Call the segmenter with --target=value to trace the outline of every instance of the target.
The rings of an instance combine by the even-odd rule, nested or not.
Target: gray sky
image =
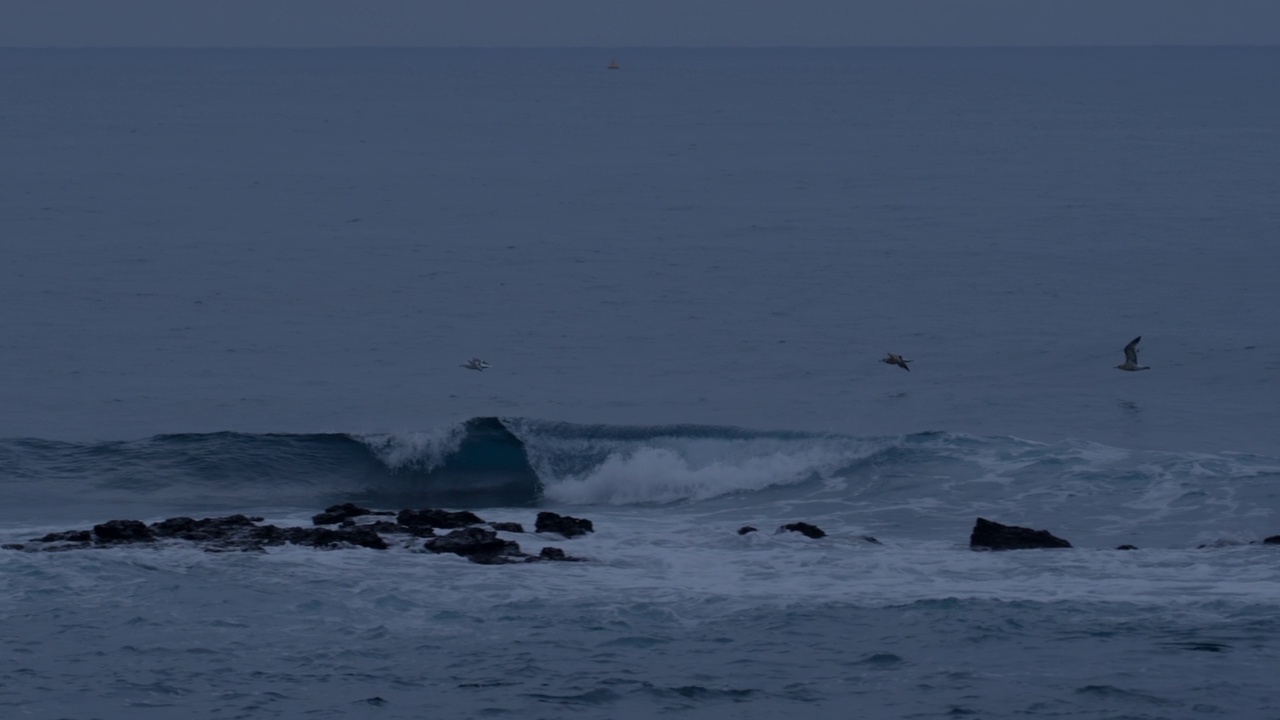
[[[898,45],[1077,45],[1154,44],[1195,45],[1280,44],[1280,0],[366,0],[0,0],[0,46],[21,47],[145,46],[310,46],[727,46],[814,45],[827,46]]]

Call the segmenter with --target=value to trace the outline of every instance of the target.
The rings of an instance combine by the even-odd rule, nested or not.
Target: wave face
[[[11,500],[3,517],[101,517],[105,508],[136,514],[267,507],[314,508],[349,499],[378,506],[506,507],[539,505],[683,509],[731,518],[778,517],[851,524],[873,531],[961,537],[977,515],[1017,524],[1049,525],[1076,540],[1085,537],[1180,544],[1251,539],[1277,533],[1275,514],[1280,513],[1280,459],[1254,455],[1134,451],[1077,441],[1043,444],[1011,438],[935,433],[870,438],[687,425],[641,427],[574,424],[479,417],[429,433],[255,435],[234,433],[162,435],[139,441],[81,444],[24,439],[0,441],[0,480]]]
[[[760,432],[709,426],[614,427],[508,420],[507,424],[525,443],[530,461],[543,483],[544,501],[565,505],[690,507],[708,513],[708,519],[805,519],[876,532],[944,539],[966,538],[976,516],[986,516],[1010,523],[1053,528],[1086,545],[1138,542],[1169,546],[1254,540],[1280,532],[1280,458],[1236,453],[1182,453],[1129,450],[1076,440],[1045,444],[1009,437],[983,437],[941,432],[870,438],[783,432]]]
[[[31,516],[81,514],[98,517],[109,506],[132,512],[235,509],[250,507],[307,507],[352,499],[381,506],[519,506],[537,503],[542,488],[525,455],[523,444],[495,418],[477,418],[439,432],[393,435],[212,433],[162,435],[130,442],[72,443],[27,439],[0,441],[0,481],[11,499],[8,515]]]

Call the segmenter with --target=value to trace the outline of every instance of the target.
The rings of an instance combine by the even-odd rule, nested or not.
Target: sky
[[[839,46],[1280,45],[1280,0],[357,0],[0,0],[0,47],[455,47]]]

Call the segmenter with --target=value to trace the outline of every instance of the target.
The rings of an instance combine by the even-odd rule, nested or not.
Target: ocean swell
[[[955,537],[978,516],[1056,530],[1070,537],[1185,544],[1230,541],[1275,534],[1280,459],[1253,455],[1135,451],[1078,441],[1039,443],[1008,437],[982,437],[939,432],[868,438],[693,425],[643,426],[582,425],[517,418],[482,417],[427,432],[372,434],[171,434],[131,442],[71,443],[26,439],[0,440],[0,484],[10,501],[0,520],[23,516],[100,517],[107,507],[121,516],[250,510],[263,507],[314,508],[348,500],[378,507],[677,506],[777,515],[939,537]]]

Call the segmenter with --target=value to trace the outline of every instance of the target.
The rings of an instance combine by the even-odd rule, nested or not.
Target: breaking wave
[[[1272,531],[1280,502],[1280,459],[1254,455],[1136,451],[1077,441],[1044,444],[1008,437],[982,437],[940,432],[872,438],[693,425],[649,426],[584,425],[516,418],[483,417],[426,432],[387,434],[174,434],[127,442],[70,443],[28,439],[0,440],[0,476],[14,513],[81,506],[162,507],[166,512],[185,508],[308,507],[349,500],[384,506],[507,507],[543,505],[644,506],[743,504],[790,506],[812,518],[838,513],[860,515],[883,527],[969,523],[978,514],[1032,524],[1054,519],[1058,528],[1087,527],[1096,532],[1122,534],[1138,526],[1188,529],[1205,542]]]

